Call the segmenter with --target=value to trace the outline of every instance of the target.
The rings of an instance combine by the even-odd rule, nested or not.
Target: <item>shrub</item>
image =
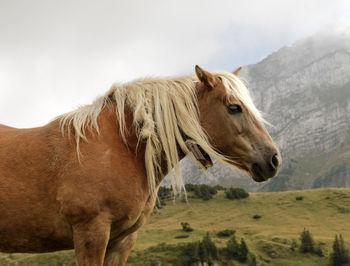
[[[302,201],[300,200],[303,200],[303,196],[298,196],[297,195],[296,200]]]
[[[298,246],[297,241],[296,239],[293,239],[291,245],[290,250],[295,251],[296,250]]]
[[[253,216],[254,219],[260,219],[262,216],[256,214],[256,215]]]
[[[161,201],[162,200],[166,199],[171,198],[172,194],[172,189],[170,188],[165,187],[161,186],[160,185],[158,192],[158,197]]]
[[[197,197],[202,198],[210,199],[212,195],[216,194],[218,189],[219,190],[224,189],[223,187],[218,185],[214,186],[210,186],[205,184],[200,184],[202,185],[187,183],[189,184],[185,184],[185,188],[187,192],[189,192],[193,191]]]
[[[183,231],[188,232],[192,232],[193,230],[194,229],[190,227],[189,223],[185,222],[181,222],[181,224]]]
[[[189,183],[187,184],[185,184],[185,188],[187,192],[194,191],[196,186],[199,186],[194,184]]]
[[[201,190],[200,186],[199,188],[195,190],[195,193],[198,197],[203,199],[204,200],[208,200],[212,198],[212,196],[208,189],[207,190],[204,186]]]
[[[228,237],[234,234],[235,232],[235,230],[231,230],[227,229],[225,230],[219,231],[217,234],[218,237]]]
[[[217,191],[216,187],[214,187],[204,184],[199,185],[195,184],[187,183],[189,184],[185,184],[185,188],[187,192],[189,192],[193,191],[196,196],[203,199],[204,200],[208,200],[212,198],[212,194],[213,195],[217,193]]]
[[[187,238],[190,236],[188,235],[179,235],[174,237],[177,239]]]
[[[227,198],[232,199],[240,199],[249,197],[249,193],[245,191],[245,190],[241,188],[237,188],[231,187],[225,193]]]
[[[322,244],[320,243],[318,243],[315,249],[314,253],[321,257],[325,256],[324,255],[322,247]]]
[[[226,188],[220,185],[215,185],[213,188],[217,191],[227,190],[226,189]]]
[[[195,195],[204,200],[208,200],[212,198],[212,194],[213,195],[217,193],[217,190],[213,187],[203,184],[201,185],[194,185],[194,189]]]
[[[166,205],[166,202],[164,200],[157,198],[155,204],[154,209],[162,209],[162,207]]]

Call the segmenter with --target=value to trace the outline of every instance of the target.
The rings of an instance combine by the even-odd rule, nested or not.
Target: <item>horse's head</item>
[[[208,136],[210,144],[222,154],[228,158],[229,162],[242,171],[248,173],[255,181],[260,182],[264,181],[276,175],[281,164],[281,157],[279,151],[270,136],[265,129],[263,125],[263,120],[260,113],[253,104],[248,91],[244,84],[239,80],[238,76],[240,68],[233,73],[218,72],[210,73],[196,66],[196,74],[199,80],[198,88],[198,102],[200,114],[200,120],[201,124]]]

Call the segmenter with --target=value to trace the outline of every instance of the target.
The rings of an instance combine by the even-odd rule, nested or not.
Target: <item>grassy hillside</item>
[[[180,254],[177,249],[181,243],[199,241],[208,231],[216,245],[220,248],[226,245],[227,238],[222,238],[215,236],[218,231],[226,229],[235,229],[237,239],[244,238],[251,253],[264,265],[329,265],[329,255],[335,234],[342,234],[349,249],[350,247],[350,189],[321,189],[298,191],[263,193],[250,193],[249,199],[233,200],[226,199],[222,190],[209,201],[189,197],[189,204],[177,199],[176,203],[168,200],[162,209],[152,215],[147,225],[140,230],[138,241],[128,261],[128,265],[150,265],[161,261],[163,265],[170,265]],[[72,265],[74,260],[72,251],[40,255],[0,254],[0,265]],[[290,250],[293,240],[300,244],[299,237],[304,228],[310,231],[316,242],[320,242],[326,256],[322,257]],[[187,233],[181,230],[180,222],[188,222],[195,231]],[[175,238],[181,235],[188,235],[188,238]],[[253,215],[260,215],[261,219],[254,219]],[[302,196],[302,200],[295,199]],[[241,265],[236,261],[234,265]]]

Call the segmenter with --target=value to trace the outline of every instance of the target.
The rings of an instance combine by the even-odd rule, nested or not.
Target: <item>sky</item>
[[[243,1],[231,0],[179,0],[175,1],[165,0],[109,0],[0,0],[0,123],[21,128],[43,126],[59,115],[91,102],[97,97],[104,94],[114,82],[125,82],[139,77],[150,76],[170,76],[193,73],[196,63],[208,70],[224,69],[233,70],[240,66],[256,63],[283,46],[290,45],[300,38],[304,38],[323,28],[333,24],[350,25],[350,0],[307,0],[303,1],[287,0],[247,0]]]

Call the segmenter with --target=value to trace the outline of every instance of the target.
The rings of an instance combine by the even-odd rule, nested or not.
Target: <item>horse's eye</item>
[[[236,104],[229,104],[231,105],[227,106],[227,109],[230,114],[233,114],[242,113],[242,107],[240,105]]]

